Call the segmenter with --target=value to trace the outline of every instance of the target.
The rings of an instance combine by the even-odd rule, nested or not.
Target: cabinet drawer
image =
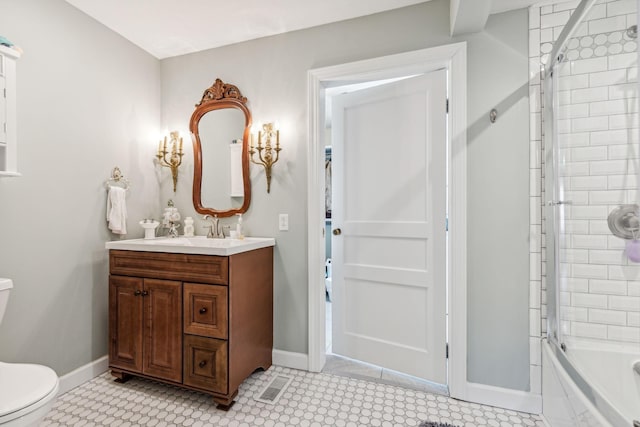
[[[117,250],[110,250],[110,274],[129,276],[175,280],[191,282],[206,283],[226,285],[228,281],[228,258],[218,256],[135,251]]]
[[[228,337],[228,289],[226,286],[185,283],[183,287],[184,319],[184,332],[188,334],[198,335],[207,337],[225,339]]]
[[[220,393],[227,393],[227,366],[228,350],[226,341],[216,339],[185,335],[184,340],[184,375],[183,380],[184,384],[205,390]]]

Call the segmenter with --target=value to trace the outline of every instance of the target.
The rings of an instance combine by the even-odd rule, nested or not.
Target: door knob
[[[142,295],[143,297],[149,295],[149,292],[146,290],[142,292]]]
[[[340,228],[337,228],[332,231],[332,234],[338,236],[339,234],[340,236],[342,232]]]
[[[207,362],[206,360],[203,360],[199,362],[199,366],[200,368],[204,368],[206,366]]]
[[[134,293],[134,296],[138,296],[141,295],[142,292],[140,290],[136,290]]]
[[[199,313],[202,314],[206,313],[207,311],[206,307],[202,307],[201,309],[200,307]]]

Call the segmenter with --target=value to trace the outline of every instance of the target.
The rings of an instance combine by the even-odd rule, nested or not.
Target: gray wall
[[[449,3],[444,0],[434,1],[385,13],[242,43],[162,61],[162,121],[165,129],[178,129],[186,134],[190,117],[203,92],[217,77],[237,85],[248,99],[255,124],[277,119],[281,126],[282,159],[275,167],[271,193],[267,195],[264,174],[260,168],[252,166],[252,203],[243,223],[250,236],[276,236],[275,279],[274,346],[279,350],[307,353],[307,224],[306,220],[307,134],[307,70],[464,40],[468,43],[469,129],[469,349],[469,381],[523,390],[529,388],[528,315],[528,169],[527,12],[523,10],[492,17],[484,32],[463,38],[449,38]],[[175,196],[166,179],[161,188],[162,204],[172,197],[183,214],[199,218],[191,206],[192,154],[188,152]],[[289,213],[290,231],[278,232],[278,213]],[[488,125],[488,112],[500,104],[501,118],[493,127]],[[196,233],[203,234],[202,228],[196,226]]]
[[[18,65],[19,163],[23,178],[0,180],[0,276],[14,278],[15,286],[5,319],[0,326],[0,360],[36,362],[50,365],[62,375],[107,353],[107,260],[103,242],[112,238],[105,225],[105,191],[101,184],[117,164],[133,183],[128,199],[130,237],[142,237],[136,221],[148,216],[158,217],[168,198],[173,198],[182,214],[198,218],[191,204],[193,157],[190,148],[181,168],[177,194],[172,191],[169,170],[154,168],[152,161],[161,129],[181,130],[185,137],[193,106],[216,77],[238,85],[249,100],[255,123],[276,119],[281,125],[282,160],[275,166],[271,194],[267,194],[263,171],[252,166],[253,203],[245,218],[245,230],[251,235],[277,237],[275,279],[275,348],[283,350],[307,353],[307,232],[306,213],[307,111],[307,70],[463,40],[468,40],[469,130],[469,379],[475,382],[524,390],[528,389],[528,129],[527,92],[521,88],[527,81],[527,29],[526,10],[492,17],[485,31],[465,38],[451,39],[448,34],[448,1],[438,0],[386,13],[252,41],[159,62],[61,0],[0,0],[2,33],[26,49]],[[290,214],[290,232],[277,231],[278,213]],[[496,125],[489,126],[486,116],[496,104],[502,113]],[[196,220],[196,232],[201,235],[200,220]]]
[[[128,199],[130,237],[143,237],[136,222],[142,217],[159,214],[158,186],[152,160],[160,128],[160,65],[159,61],[61,0],[0,0],[0,30],[2,34],[24,49],[24,55],[18,62],[18,126],[20,178],[0,179],[0,276],[11,278],[15,281],[5,318],[0,327],[0,360],[45,363],[62,375],[107,354],[107,329],[108,265],[104,242],[112,238],[105,221],[106,190],[103,185],[115,165],[119,166],[132,185]]]

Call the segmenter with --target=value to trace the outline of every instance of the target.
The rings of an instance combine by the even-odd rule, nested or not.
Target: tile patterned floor
[[[242,384],[235,405],[227,412],[216,409],[207,395],[157,383],[152,381],[134,378],[125,384],[115,383],[108,372],[59,397],[54,406],[43,422],[42,426],[211,426],[249,427],[258,426],[278,427],[297,426],[313,427],[332,426],[344,427],[359,426],[418,426],[423,421],[447,422],[460,427],[488,426],[503,427],[545,426],[538,416],[464,402],[442,396],[409,389],[323,373],[313,373],[274,366],[267,371],[255,373]],[[292,375],[294,379],[280,399],[273,406],[253,400],[276,374]]]

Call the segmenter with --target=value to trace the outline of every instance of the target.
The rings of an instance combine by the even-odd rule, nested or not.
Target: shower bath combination
[[[543,121],[544,136],[545,264],[547,341],[543,347],[543,386],[544,414],[551,426],[570,425],[583,426],[590,422],[608,427],[640,426],[640,260],[640,147],[638,95],[637,2],[583,0],[576,6],[564,27],[553,28],[554,42],[542,40],[541,52],[549,52],[541,61],[545,65],[541,82],[544,94]],[[546,18],[556,18],[567,8],[558,4],[530,9],[539,14],[544,28]]]

